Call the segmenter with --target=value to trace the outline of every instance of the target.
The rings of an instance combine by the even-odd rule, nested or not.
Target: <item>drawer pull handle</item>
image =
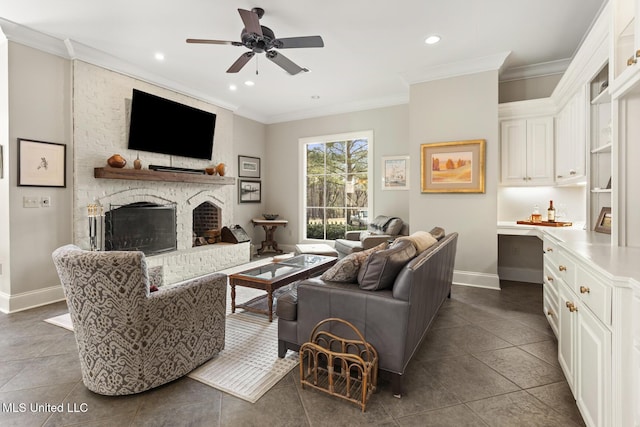
[[[590,293],[590,288],[584,286],[580,286],[580,292],[581,294]]]
[[[555,316],[554,315],[554,314],[552,310],[548,310],[547,315],[551,317]]]
[[[627,66],[630,66],[636,63],[637,61],[637,60],[634,56],[630,57],[627,61]]]
[[[567,267],[563,265],[560,265],[559,267],[559,271],[567,271]]]
[[[573,306],[569,307],[569,311],[573,313],[573,312],[577,312],[578,310],[578,309],[575,305],[571,305]]]
[[[566,307],[568,308],[574,305],[573,304],[573,303],[569,301],[566,301]]]
[[[553,248],[550,247],[545,251],[549,252],[553,252]]]
[[[547,280],[550,282],[554,282],[552,281],[554,280],[552,276],[547,276]]]

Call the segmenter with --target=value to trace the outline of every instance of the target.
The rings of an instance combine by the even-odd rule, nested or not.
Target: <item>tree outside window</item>
[[[368,182],[369,142],[367,138],[358,138],[326,142],[305,143],[306,167],[306,198],[305,202],[306,222],[306,239],[333,240],[344,237],[346,231],[366,229],[368,220]]]

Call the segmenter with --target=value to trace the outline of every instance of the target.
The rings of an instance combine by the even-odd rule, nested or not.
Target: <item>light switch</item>
[[[40,202],[39,198],[35,197],[25,196],[23,198],[23,207],[26,208],[36,208],[40,207]]]

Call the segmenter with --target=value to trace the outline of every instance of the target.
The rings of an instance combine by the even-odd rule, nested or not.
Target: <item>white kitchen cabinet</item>
[[[585,88],[581,87],[571,98],[556,117],[556,136],[555,169],[556,175],[555,180],[557,184],[562,185],[573,184],[585,181],[586,173],[585,161],[586,145],[586,116],[587,106],[585,98]]]
[[[632,86],[637,84],[640,80],[640,29],[640,0],[613,0],[612,5],[613,22],[612,29],[612,44],[613,48],[611,53],[613,77],[611,87],[615,97],[619,96],[619,93],[625,92]]]
[[[553,117],[539,117],[526,119],[506,120],[501,122],[501,183],[505,185],[522,186],[549,185],[553,184]]]

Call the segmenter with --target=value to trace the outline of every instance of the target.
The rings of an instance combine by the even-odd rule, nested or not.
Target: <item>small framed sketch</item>
[[[238,191],[239,191],[238,197],[239,203],[261,203],[261,180],[245,180],[239,179]]]
[[[25,186],[48,187],[66,187],[66,145],[55,143],[23,139],[18,139],[18,186]]]
[[[409,163],[410,161],[409,156],[384,156],[382,159],[382,190],[409,190]]]
[[[611,207],[603,207],[600,213],[595,226],[594,231],[602,233],[611,234],[612,216],[611,211]]]
[[[238,157],[238,176],[241,177],[256,178],[260,178],[260,158],[240,155]]]

